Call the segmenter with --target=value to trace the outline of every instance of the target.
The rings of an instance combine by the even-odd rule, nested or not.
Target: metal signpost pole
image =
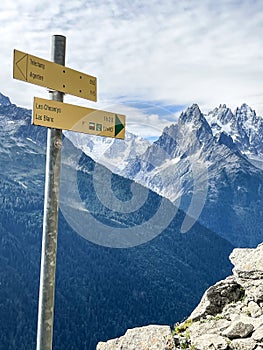
[[[36,350],[52,350],[53,329],[54,307],[55,276],[56,270],[57,237],[58,227],[59,194],[60,184],[61,152],[62,142],[62,130],[54,129],[47,129],[46,173],[44,207],[43,229],[42,246],[39,295],[38,319],[37,338]],[[65,36],[55,35],[52,38],[52,61],[64,66],[65,64],[65,54],[66,40]],[[51,92],[52,100],[63,102],[63,93],[55,91]]]

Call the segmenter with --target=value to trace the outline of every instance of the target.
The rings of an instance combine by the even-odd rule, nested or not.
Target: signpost
[[[45,190],[43,228],[41,262],[38,315],[37,341],[36,350],[52,350],[54,307],[54,300],[57,246],[58,218],[62,138],[62,129],[70,130],[109,137],[124,139],[125,127],[125,116],[113,113],[63,103],[64,92],[93,101],[97,101],[97,78],[65,67],[65,57],[66,37],[56,34],[52,38],[52,62],[37,57],[14,49],[13,78],[51,89],[51,100],[34,98],[34,104],[32,120],[33,124],[47,127],[47,144]]]
[[[55,101],[52,101],[34,97],[34,103],[32,121],[33,124],[43,126],[59,129],[68,130],[95,135],[124,139],[125,135],[125,116],[114,113],[73,105]]]
[[[62,130],[54,129],[47,129],[47,136],[46,166],[45,181],[44,211],[43,222],[42,245],[40,278],[39,293],[38,316],[37,339],[36,350],[52,350],[53,332],[54,302],[56,263],[58,227],[59,195],[60,185],[61,152],[62,142]],[[63,65],[65,64],[65,56],[66,38],[63,36],[53,36],[52,45],[52,57],[54,61]],[[51,98],[62,103],[63,99],[63,93],[56,91],[51,93]]]
[[[66,93],[93,101],[97,102],[97,80],[95,77],[85,74],[64,66],[29,54],[14,49],[13,76],[16,79],[28,82],[40,86]]]

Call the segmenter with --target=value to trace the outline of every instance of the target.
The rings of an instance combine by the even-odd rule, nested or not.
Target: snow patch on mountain
[[[124,170],[127,165],[133,160],[141,156],[151,144],[148,140],[143,139],[131,133],[127,132],[126,131],[125,140],[95,136],[86,134],[75,133],[70,131],[64,131],[64,135],[78,148],[82,150],[85,154],[89,156],[95,161],[105,166],[113,172],[117,174],[121,174]]]

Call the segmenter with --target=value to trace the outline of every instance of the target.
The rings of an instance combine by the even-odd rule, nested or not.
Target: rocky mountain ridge
[[[262,171],[251,164],[247,157],[241,153],[231,136],[221,132],[220,136],[214,135],[212,129],[198,105],[194,104],[181,114],[177,124],[173,124],[165,128],[159,139],[149,146],[144,154],[130,162],[122,175],[132,179],[167,198],[186,212],[192,217],[199,220],[202,224],[216,232],[237,246],[254,246],[262,241],[261,228],[255,226],[250,223],[254,210],[258,205],[261,199],[261,186]],[[213,214],[217,212],[217,217]]]
[[[234,249],[230,256],[230,260],[234,264],[233,275],[228,277],[212,286],[205,292],[199,304],[189,317],[184,322],[176,324],[174,330],[171,330],[169,326],[157,325],[151,325],[135,329],[128,330],[124,336],[105,342],[98,343],[96,350],[155,350],[159,349],[164,350],[177,350],[181,349],[196,350],[263,350],[263,244],[260,244],[257,248],[253,249],[241,248]]]
[[[263,183],[260,162],[263,156],[262,141],[263,119],[259,116],[248,106],[244,104],[233,112],[223,104],[206,115],[200,111],[198,104],[194,104],[182,113],[176,123],[172,124],[164,129],[158,140],[151,144],[129,134],[126,141],[120,144],[119,140],[108,143],[102,139],[97,141],[89,135],[75,141],[73,134],[67,134],[71,141],[91,157],[108,168],[115,173],[132,180],[150,189],[163,197],[167,198],[191,217],[193,222],[197,220],[210,229],[231,242],[234,246],[253,247],[262,241],[263,233],[261,222],[263,215],[261,209]],[[181,232],[186,232],[189,227],[183,227]]]
[[[214,136],[219,137],[221,133],[226,134],[231,137],[234,143],[240,151],[252,159],[257,156],[263,156],[262,135],[263,125],[263,121],[262,117],[257,115],[255,111],[251,107],[244,103],[233,112],[224,103],[207,114],[206,118],[211,127]]]

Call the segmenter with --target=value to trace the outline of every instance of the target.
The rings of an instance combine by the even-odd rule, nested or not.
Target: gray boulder
[[[229,338],[230,339],[240,338],[244,338],[250,335],[254,329],[253,325],[252,324],[248,324],[241,322],[236,322],[232,324],[225,330],[224,329],[223,335]]]
[[[144,327],[136,328],[127,330],[124,336],[116,339],[110,340],[106,342],[99,342],[96,348],[96,350],[146,350],[175,350],[174,342],[170,327],[168,326],[149,325]]]
[[[208,315],[216,315],[222,312],[224,306],[233,302],[237,301],[241,298],[243,291],[240,285],[238,284],[233,276],[229,276],[224,280],[220,281],[213,286],[210,287],[204,294],[198,306],[192,313],[189,318],[193,320],[197,320],[204,317]]]
[[[219,349],[224,350],[228,349],[228,344],[225,338],[217,334],[207,334],[196,338],[193,340],[192,344],[195,350],[202,350]]]
[[[255,331],[252,335],[252,339],[257,340],[255,341],[263,342],[263,325],[261,326],[255,330]],[[263,347],[263,344],[262,345]]]
[[[257,345],[255,341],[249,338],[247,339],[237,339],[233,340],[230,344],[230,349],[233,350],[255,350]],[[259,350],[259,348],[256,349]]]
[[[263,286],[262,282],[263,276],[263,244],[261,244],[255,249],[234,249],[230,256],[230,260],[235,266],[233,272],[237,282],[245,289],[246,295],[256,302],[263,301]]]

